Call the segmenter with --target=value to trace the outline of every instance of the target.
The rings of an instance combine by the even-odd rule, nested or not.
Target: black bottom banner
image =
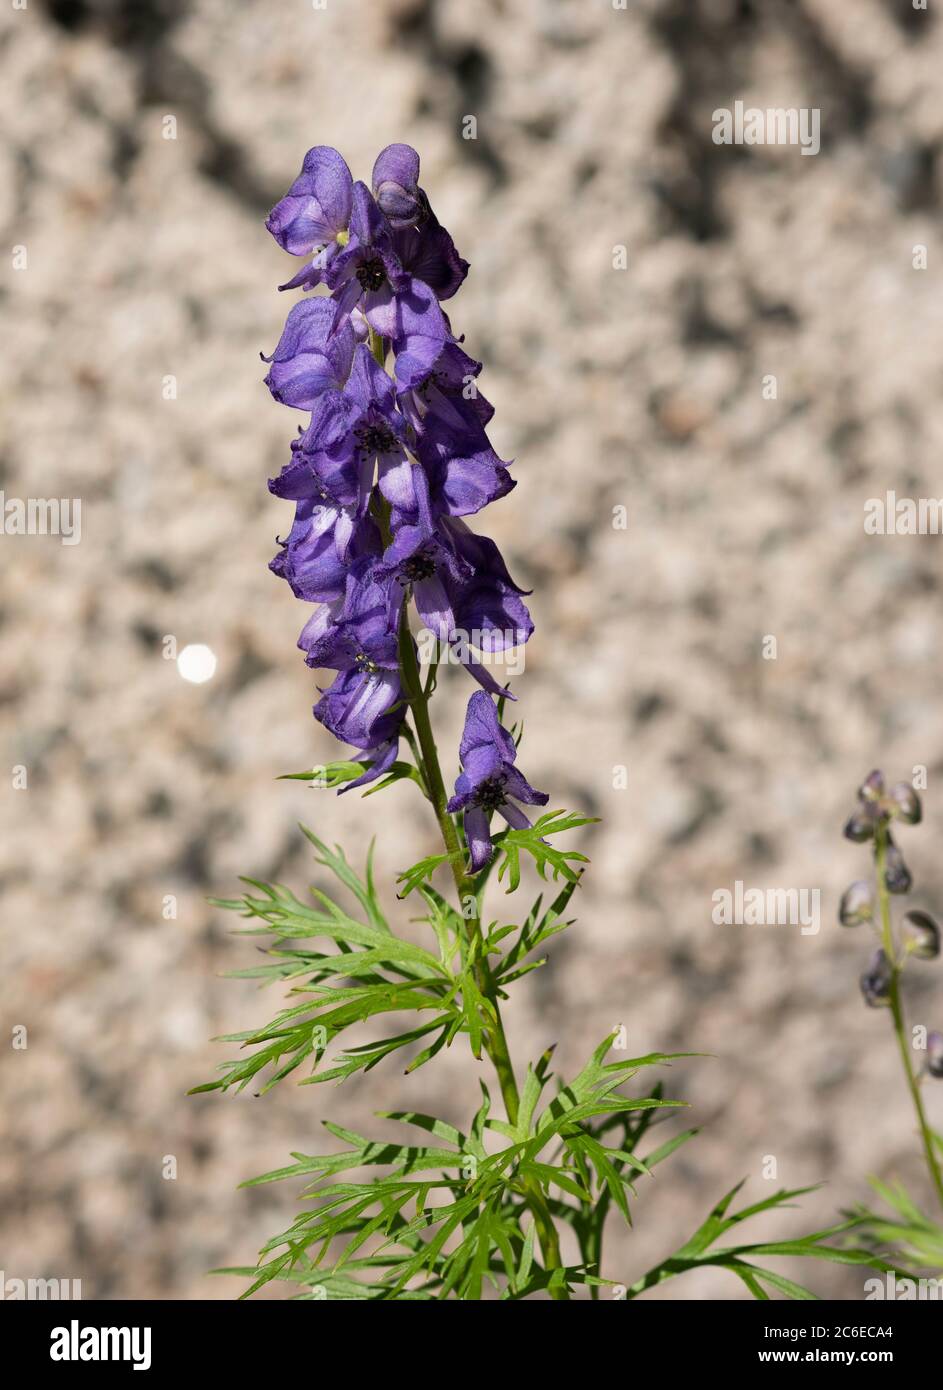
[[[358,1340],[332,1344],[331,1360],[349,1359],[359,1379],[371,1364],[388,1367],[395,1351],[391,1318],[408,1317],[411,1341],[425,1332],[434,1340],[445,1330],[428,1304],[409,1303],[405,1313],[338,1300],[235,1302],[63,1302],[6,1300],[1,1314],[5,1360],[27,1374],[35,1370],[65,1382],[82,1373],[148,1375],[165,1384],[182,1371],[205,1371],[217,1376],[247,1376],[257,1372],[303,1372],[308,1348],[349,1325]],[[612,1353],[658,1357],[667,1367],[707,1373],[743,1369],[761,1378],[766,1367],[820,1365],[841,1367],[882,1366],[916,1371],[935,1364],[943,1309],[943,1288],[915,1301],[824,1302],[671,1302],[602,1300],[584,1313],[572,1304],[574,1339],[593,1328],[593,1343],[571,1342],[574,1353],[591,1344],[594,1358],[602,1349],[597,1338],[615,1337]],[[559,1353],[567,1324],[552,1324],[554,1355]],[[492,1327],[505,1340],[509,1328],[503,1319]],[[527,1343],[529,1359],[540,1351],[532,1335]],[[492,1374],[494,1361],[488,1355],[481,1374]]]

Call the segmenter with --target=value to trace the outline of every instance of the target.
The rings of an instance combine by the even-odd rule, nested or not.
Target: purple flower
[[[340,557],[334,533],[334,520],[329,510],[313,502],[303,502],[298,505],[294,522],[288,538],[279,542],[281,549],[269,564],[272,572],[287,581],[297,597],[309,602],[329,601],[342,597],[345,589],[347,569],[346,561]]]
[[[339,153],[331,147],[317,145],[306,154],[300,174],[292,184],[287,195],[275,206],[266,221],[266,226],[281,247],[294,256],[314,256],[314,260],[281,288],[312,287],[324,279],[325,273],[346,235],[351,213],[353,183],[349,168]]]
[[[404,446],[407,432],[407,422],[398,410],[392,380],[378,364],[367,347],[361,344],[357,349],[345,393],[351,407],[350,432],[345,444],[357,458],[362,480],[369,486],[373,481],[373,468],[376,463],[381,486],[387,475],[408,465]]]
[[[905,782],[897,783],[887,792],[883,772],[874,769],[867,777],[858,791],[859,806],[846,823],[843,834],[850,840],[863,842],[875,836],[878,830],[886,827],[894,817],[906,824],[918,824],[923,816],[920,800],[912,786]]]
[[[356,404],[346,390],[333,386],[326,389],[314,402],[307,427],[299,430],[299,437],[291,443],[291,449],[309,456],[315,456],[325,452],[337,452],[342,450],[356,419]],[[356,362],[356,350],[352,361]]]
[[[927,913],[920,910],[912,910],[905,914],[902,925],[902,938],[909,953],[922,960],[936,959],[940,955],[941,939],[940,929],[934,918]]]
[[[533,624],[527,607],[521,602],[520,595],[528,593],[513,581],[497,546],[491,539],[472,532],[459,518],[441,518],[439,526],[466,567],[468,576],[456,596],[455,608],[459,626],[465,633],[478,635],[481,640],[473,644],[491,652],[500,652],[525,643],[533,631]]]
[[[457,657],[474,678],[491,694],[514,698],[494,680],[471,648],[494,654],[525,643],[533,630],[532,620],[519,596],[525,592],[513,582],[496,545],[488,538],[475,535],[458,519],[442,518],[434,527],[401,525],[395,533],[393,541],[384,553],[378,573],[397,581],[390,589],[392,610],[396,612],[410,594],[426,627],[441,642],[454,645]]]
[[[348,320],[335,327],[333,306],[327,298],[316,297],[303,300],[292,307],[274,354],[262,359],[272,364],[264,382],[278,402],[304,410],[313,408],[321,395],[344,385],[351,367],[355,344],[354,332]]]
[[[410,390],[422,385],[435,368],[446,345],[451,339],[449,327],[434,292],[420,280],[404,274],[396,293],[381,303],[378,299],[366,317],[375,331],[390,341],[395,355],[394,372],[399,390]]]
[[[378,332],[383,332],[374,321],[374,313],[390,306],[395,292],[403,288],[408,279],[394,251],[391,229],[367,187],[359,181],[354,185],[350,241],[334,258],[326,278],[335,302],[336,322],[340,321],[355,308],[360,308],[367,320]]]
[[[532,805],[546,805],[549,796],[533,789],[515,765],[516,749],[512,737],[500,724],[494,702],[482,690],[470,696],[460,748],[462,770],[455,784],[455,794],[448,803],[448,812],[463,811],[465,831],[474,871],[481,869],[490,861],[493,851],[490,829],[490,817],[496,811],[514,828],[524,828],[532,824],[516,802]]]
[[[308,665],[315,668],[328,668],[340,671],[360,671],[371,675],[383,670],[394,671],[398,669],[398,629],[390,624],[389,581],[377,577],[377,561],[371,557],[364,557],[354,563],[348,573],[344,604],[333,611],[327,624],[306,625],[302,640]]]
[[[344,597],[339,597],[328,601],[318,602],[298,638],[297,645],[307,656],[312,649],[327,633],[337,618],[341,615],[344,605]]]
[[[901,782],[894,785],[889,792],[889,800],[893,805],[897,816],[904,822],[908,824],[918,824],[922,818],[922,809],[920,800],[911,783]]]
[[[495,452],[483,430],[458,434],[448,429],[436,417],[430,417],[429,423],[414,445],[414,451],[427,476],[432,513],[456,516],[472,515],[510,491],[517,485],[508,471],[508,466]]]
[[[380,553],[380,534],[368,514],[375,455],[366,456],[356,445],[358,420],[363,417],[353,401],[337,392],[331,392],[331,409],[319,416],[316,410],[308,429],[292,442],[292,460],[269,485],[272,494],[298,503],[291,532],[271,568],[290,583],[297,596],[310,600],[335,598],[344,592],[347,567],[360,555]],[[328,446],[308,450],[312,443]]]
[[[478,389],[477,380],[483,365],[469,356],[456,342],[450,341],[442,349],[433,370],[419,388],[400,392],[400,406],[420,435],[427,423],[435,420],[460,435],[483,431],[493,418],[494,408]]]
[[[337,532],[340,541],[348,541],[355,518],[366,515],[377,465],[381,480],[392,470],[397,470],[406,463],[404,444],[408,426],[397,408],[392,381],[376,362],[367,348],[361,344],[355,349],[349,378],[343,390],[329,389],[315,403],[309,426],[291,443],[292,459],[279,477],[268,484],[275,495],[295,499],[318,495],[324,504],[346,513]]]
[[[384,149],[375,162],[372,177],[373,196],[394,232],[394,246],[402,267],[427,284],[440,300],[450,298],[461,285],[468,271],[468,263],[459,256],[451,237],[432,212],[426,194],[418,185],[420,161],[416,151],[406,144],[393,144]]]
[[[846,927],[853,927],[873,920],[875,901],[874,888],[868,880],[859,880],[852,883],[842,896],[839,909],[839,922]]]
[[[270,565],[271,570],[289,583],[296,596],[307,601],[329,601],[341,598],[345,594],[348,568],[359,556],[379,553],[381,546],[379,531],[360,506],[356,483],[352,484],[341,468],[332,474],[326,469],[319,474],[303,454],[297,453],[295,458],[269,486],[274,495],[297,501],[295,517],[288,537],[279,543],[281,549]]]
[[[455,627],[452,597],[468,575],[458,558],[439,533],[420,526],[401,526],[396,532],[390,546],[385,550],[380,568],[383,575],[393,581],[390,592],[393,610],[396,615],[407,597],[412,597],[422,621],[442,642],[447,642]]]
[[[416,389],[399,392],[399,406],[412,426],[416,440],[414,451],[427,473],[432,511],[457,516],[473,514],[490,502],[508,493],[515,485],[505,462],[496,454],[484,430],[494,413],[491,405],[478,390],[476,379],[482,365],[470,357],[453,341],[444,346],[428,378]],[[409,518],[416,507],[406,499],[389,497],[390,501]]]
[[[350,669],[339,674],[314,708],[314,716],[340,741],[355,747],[373,764],[366,774],[348,785],[348,790],[382,775],[395,762],[400,728],[405,710],[399,672],[383,669],[372,672]]]
[[[912,877],[900,851],[888,833],[886,843],[884,880],[888,892],[892,894],[908,894],[912,887]]]
[[[340,673],[314,709],[315,717],[340,740],[354,746],[371,765],[361,776],[347,784],[344,790],[363,785],[383,775],[397,758],[400,727],[406,710],[399,673],[397,632],[389,627],[388,583],[376,580],[376,560],[362,556],[348,571],[344,600],[326,604],[308,620],[299,640],[309,666],[336,670]]]

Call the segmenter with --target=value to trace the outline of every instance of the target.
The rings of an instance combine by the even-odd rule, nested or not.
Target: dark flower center
[[[356,664],[360,670],[368,674],[376,674],[379,669],[374,661],[364,652],[357,652],[355,659]]]
[[[370,292],[379,290],[383,284],[386,278],[384,265],[381,259],[376,257],[363,261],[358,265],[356,274],[361,286],[364,291]]]
[[[371,424],[360,428],[355,431],[356,436],[359,440],[362,451],[367,454],[387,454],[396,448],[396,440],[389,428],[381,424]]]
[[[407,582],[418,582],[430,578],[435,572],[436,567],[434,559],[427,553],[421,552],[406,560],[402,567],[402,575]]]
[[[475,790],[475,804],[482,809],[490,813],[495,812],[505,800],[504,779],[500,775],[485,779]]]

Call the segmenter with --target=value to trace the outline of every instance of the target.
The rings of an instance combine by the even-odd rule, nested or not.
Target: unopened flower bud
[[[899,850],[888,836],[885,859],[885,884],[888,892],[892,894],[905,894],[909,892],[912,886],[912,877]]]
[[[871,806],[867,805],[856,810],[845,824],[843,832],[844,836],[853,842],[864,842],[873,837],[876,817]]]
[[[417,185],[420,163],[418,154],[412,147],[402,144],[391,144],[382,151],[375,161],[372,179],[374,197],[393,228],[403,228],[423,219],[428,211],[428,205],[422,192]]]
[[[890,790],[889,799],[893,805],[894,811],[898,819],[908,824],[918,824],[922,818],[922,809],[920,799],[911,785],[905,782],[899,782]]]
[[[867,777],[857,793],[862,801],[877,801],[883,796],[885,784],[882,772],[874,769]]]
[[[874,888],[868,880],[859,880],[852,883],[845,891],[842,897],[839,909],[839,922],[846,927],[852,927],[872,920],[874,905]]]
[[[933,1031],[927,1035],[927,1069],[932,1077],[943,1078],[943,1033]]]
[[[910,953],[920,959],[928,960],[936,958],[940,953],[940,930],[935,920],[928,914],[922,911],[916,910],[906,913],[903,920],[902,935]]]
[[[866,1003],[871,1007],[887,1006],[890,1001],[890,989],[893,976],[890,964],[884,951],[879,949],[873,956],[868,970],[860,978],[860,987]]]

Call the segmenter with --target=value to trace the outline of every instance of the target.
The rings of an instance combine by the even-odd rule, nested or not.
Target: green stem
[[[388,348],[387,340],[377,333],[371,328],[369,331],[369,343],[370,349],[376,361],[380,367],[385,369],[385,365]]]
[[[509,1123],[516,1126],[519,1113],[519,1093],[504,1029],[496,987],[485,952],[474,881],[465,871],[464,854],[455,824],[447,808],[447,797],[428,709],[429,694],[422,684],[415,646],[410,636],[404,605],[399,644],[400,666],[421,752],[422,772],[450,862],[462,917],[466,924],[466,940],[473,958],[476,985],[493,1010],[493,1020],[486,1028],[485,1049],[496,1071]],[[533,1215],[546,1270],[562,1267],[558,1235],[542,1191],[535,1180],[527,1179],[524,1184],[526,1201]],[[564,1286],[550,1291],[555,1301],[568,1301],[569,1295]],[[469,903],[476,905],[474,915],[466,916]]]
[[[892,930],[889,895],[886,884],[887,829],[880,825],[876,832],[876,873],[881,925],[882,946],[892,971],[889,995],[890,1012],[907,1083],[919,1126],[927,1165],[939,1202],[943,1207],[943,1178],[935,1152],[933,1135],[926,1118],[919,1082],[914,1071],[911,1053],[907,1040],[900,990],[901,968],[899,964]]]

